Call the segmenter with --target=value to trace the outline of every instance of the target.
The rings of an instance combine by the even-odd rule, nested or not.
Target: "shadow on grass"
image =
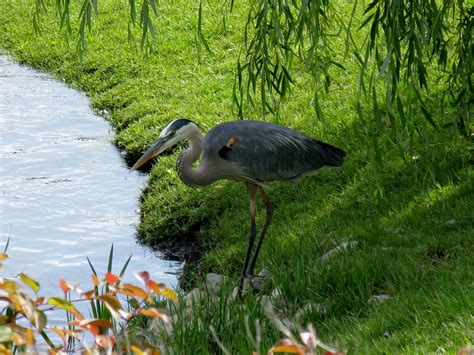
[[[344,173],[331,175],[330,181],[344,186],[341,191],[323,194],[317,192],[328,189],[319,184],[318,177],[305,183],[305,192],[314,187],[315,194],[311,197],[300,195],[299,201],[285,201],[285,207],[291,212],[279,217],[271,233],[279,237],[268,237],[264,260],[272,272],[274,284],[282,290],[294,313],[308,303],[321,305],[325,312],[309,312],[303,320],[322,325],[319,330],[328,334],[343,333],[357,339],[349,329],[365,318],[369,327],[373,327],[372,335],[404,328],[413,329],[417,327],[429,337],[429,331],[436,331],[435,324],[466,315],[474,304],[474,300],[466,296],[474,283],[472,254],[474,250],[474,228],[471,212],[474,208],[474,187],[471,170],[463,155],[439,156],[445,159],[437,180],[430,184],[419,178],[427,167],[418,161],[410,161],[407,165],[387,164],[382,181],[385,194],[383,198],[374,199],[367,195],[367,188],[362,182],[370,180],[368,168],[356,171],[357,177],[350,177]],[[326,261],[321,256],[344,241],[356,241],[356,247],[337,253]],[[373,296],[383,294],[396,300],[379,312],[373,304]],[[386,326],[387,319],[393,319],[391,327]]]

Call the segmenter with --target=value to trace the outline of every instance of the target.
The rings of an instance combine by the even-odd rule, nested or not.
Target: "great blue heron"
[[[151,159],[182,140],[187,139],[190,143],[188,149],[181,153],[176,164],[177,171],[182,181],[189,186],[198,187],[209,185],[218,180],[223,179],[242,181],[246,183],[250,202],[250,226],[248,234],[248,247],[245,257],[240,286],[241,291],[243,279],[252,275],[261,246],[272,217],[273,211],[272,203],[263,188],[265,182],[277,180],[288,180],[295,181],[303,176],[311,174],[325,166],[334,167],[340,166],[346,153],[340,149],[285,127],[271,123],[245,120],[226,122],[213,127],[204,138],[197,124],[187,119],[177,119],[168,124],[161,132],[157,140],[139,159],[131,169],[135,170]],[[256,234],[256,199],[257,191],[261,196],[266,208],[266,215],[262,229],[251,260],[250,259]],[[201,157],[199,167],[193,168],[193,164]]]

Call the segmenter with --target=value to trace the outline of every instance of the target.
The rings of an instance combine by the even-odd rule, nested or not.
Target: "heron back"
[[[286,180],[295,179],[303,175],[309,174],[325,166],[340,166],[343,162],[346,153],[341,149],[317,140],[285,127],[271,123],[256,121],[231,121],[216,126],[206,135],[203,148],[203,162],[224,178],[262,182],[276,180]]]

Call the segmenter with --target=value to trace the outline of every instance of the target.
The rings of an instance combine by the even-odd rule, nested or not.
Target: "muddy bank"
[[[160,252],[166,260],[173,260],[182,263],[182,267],[178,271],[177,275],[178,283],[178,287],[186,291],[188,291],[195,286],[198,277],[209,270],[201,270],[199,263],[207,250],[200,244],[197,234],[204,224],[200,223],[195,225],[184,234],[171,236],[164,238],[146,242],[145,243],[149,245],[155,250]]]

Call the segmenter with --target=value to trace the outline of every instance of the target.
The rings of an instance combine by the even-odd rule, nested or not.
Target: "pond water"
[[[114,134],[106,121],[91,111],[87,97],[45,74],[17,64],[8,56],[0,54],[0,248],[2,252],[8,237],[10,241],[7,253],[9,257],[0,273],[0,277],[13,277],[22,271],[41,283],[41,296],[61,295],[57,282],[62,277],[72,284],[78,283],[82,289],[90,289],[90,270],[86,257],[90,259],[98,273],[103,276],[106,270],[110,246],[114,245],[114,271],[118,273],[129,256],[133,255],[126,274],[126,280],[137,282],[132,273],[145,270],[149,271],[153,279],[176,287],[176,270],[180,267],[179,263],[160,259],[161,254],[136,244],[135,227],[139,220],[138,209],[138,196],[147,176],[136,172],[130,172],[117,149],[110,142]]]

